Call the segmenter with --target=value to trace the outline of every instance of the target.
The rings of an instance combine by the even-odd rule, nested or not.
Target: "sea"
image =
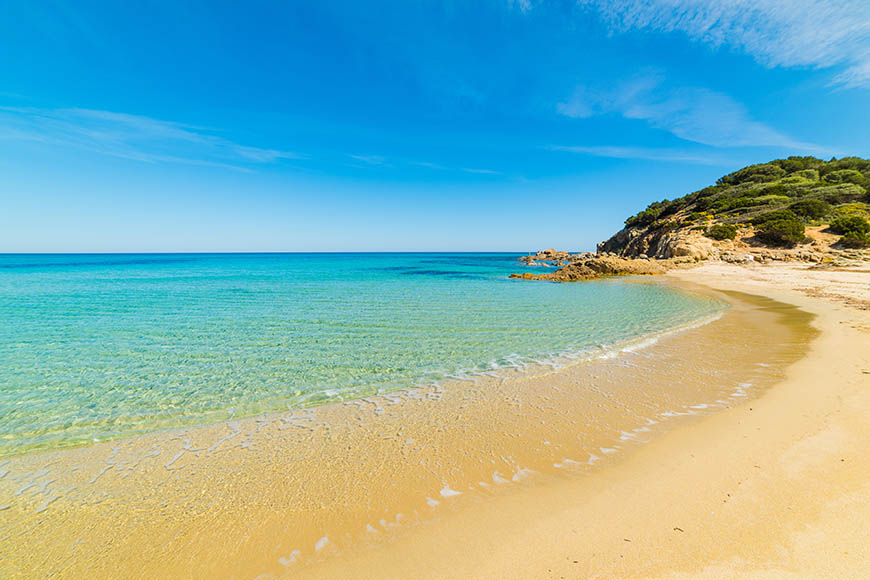
[[[78,254],[0,255],[0,456],[81,445],[153,431],[215,422],[259,414],[307,408],[541,364],[559,365],[580,357],[606,356],[624,344],[652,339],[664,332],[711,318],[728,306],[717,299],[638,278],[616,278],[580,283],[557,283],[509,279],[509,273],[528,271],[515,253],[268,253],[264,254]]]

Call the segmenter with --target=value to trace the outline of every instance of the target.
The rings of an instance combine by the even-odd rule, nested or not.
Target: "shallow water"
[[[557,284],[509,280],[506,275],[523,269],[513,254],[296,254],[147,255],[0,255],[0,456],[73,445],[162,428],[206,423],[271,411],[311,407],[563,356],[592,351],[709,316],[725,308],[721,301],[664,287],[613,280],[581,284]]]

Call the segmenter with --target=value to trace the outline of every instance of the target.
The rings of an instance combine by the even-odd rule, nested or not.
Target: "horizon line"
[[[265,251],[105,251],[55,252],[51,251],[41,252],[0,252],[0,256],[36,256],[43,255],[47,256],[62,255],[179,255],[183,254],[202,255],[251,255],[274,254],[427,254],[442,253],[465,254],[488,253],[503,253],[507,254],[524,253],[537,250],[382,250],[364,251],[342,250],[267,250]]]

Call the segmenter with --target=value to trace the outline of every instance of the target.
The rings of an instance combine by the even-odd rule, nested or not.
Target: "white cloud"
[[[751,119],[744,106],[725,94],[698,87],[667,88],[662,75],[650,73],[609,86],[578,86],[570,99],[557,105],[558,112],[568,117],[583,118],[608,114],[617,114],[627,119],[643,120],[653,127],[667,131],[684,140],[719,147],[754,146],[771,146],[807,150],[818,150],[815,146],[794,140],[766,125]]]
[[[151,163],[162,162],[225,166],[241,169],[233,164],[274,162],[283,159],[294,159],[303,157],[291,152],[240,145],[230,140],[217,136],[197,127],[135,115],[90,109],[47,109],[12,107],[0,107],[0,139],[38,142],[75,147],[108,155]]]
[[[283,159],[303,159],[305,156],[292,152],[237,145],[233,149],[242,157],[257,162],[267,163],[277,161]]]
[[[724,157],[713,154],[708,154],[677,149],[636,147],[608,146],[551,146],[549,150],[591,155],[601,157],[636,159],[671,162],[704,164],[705,165],[734,165],[735,163]]]
[[[870,1],[861,0],[577,0],[580,5],[595,11],[615,33],[635,29],[667,33],[682,32],[692,39],[709,45],[715,49],[726,47],[745,52],[767,67],[806,66],[816,68],[838,67],[840,71],[833,80],[834,85],[870,88]]]
[[[436,170],[448,170],[448,168],[440,164],[426,161],[412,161],[408,165],[419,167]]]
[[[387,159],[385,157],[378,155],[360,155],[352,154],[348,156],[356,161],[369,165],[376,166],[391,166],[387,163]]]

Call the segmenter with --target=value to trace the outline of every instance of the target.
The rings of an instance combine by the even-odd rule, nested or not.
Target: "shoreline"
[[[660,339],[708,325],[719,320],[730,305],[721,311],[670,327],[640,335],[623,341],[603,344],[575,351],[552,353],[484,370],[475,370],[458,372],[434,381],[349,399],[296,407],[285,410],[278,409],[217,419],[206,420],[198,423],[169,426],[158,425],[153,428],[90,441],[54,447],[34,447],[0,456],[0,465],[12,459],[85,450],[95,445],[113,445],[146,437],[170,436],[192,430],[213,429],[232,423],[260,420],[277,420],[289,414],[314,412],[321,408],[357,404],[368,399],[380,399],[387,400],[404,397],[411,393],[430,390],[439,391],[445,387],[468,382],[474,383],[492,378],[502,380],[518,376],[531,377],[559,371],[571,366],[592,363],[598,360],[614,358],[623,353],[633,352],[654,346]],[[651,280],[635,280],[627,279],[620,282],[652,283]],[[686,287],[685,292],[693,291]]]
[[[101,577],[116,574],[121,563],[142,575],[159,561],[164,577],[192,569],[209,574],[232,571],[245,575],[326,574],[335,566],[339,577],[360,557],[376,554],[397,561],[397,546],[422,540],[444,523],[464,518],[488,506],[510,513],[531,496],[589,479],[591,474],[607,472],[679,422],[693,422],[721,407],[732,406],[727,390],[702,390],[706,399],[698,400],[697,381],[687,380],[684,360],[705,362],[718,373],[739,352],[744,358],[764,354],[744,342],[774,336],[772,320],[783,313],[731,309],[720,321],[664,338],[650,349],[577,365],[581,372],[557,371],[433,389],[416,389],[408,400],[390,401],[390,394],[276,418],[252,418],[215,426],[181,430],[166,438],[160,434],[45,455],[53,473],[41,473],[36,463],[28,481],[20,478],[26,455],[1,468],[16,471],[0,481],[38,490],[25,494],[30,512],[11,505],[0,513],[28,530],[17,534],[14,569],[66,570]],[[628,387],[648,380],[652,363],[656,378],[674,392],[643,395]],[[755,366],[759,388],[778,379],[778,366]],[[696,337],[712,335],[724,352],[708,352]],[[89,531],[70,549],[69,538],[81,526]],[[743,336],[745,324],[757,324],[755,336]],[[745,380],[744,368],[734,369],[734,381]],[[748,394],[740,386],[731,398],[738,400]],[[193,555],[214,552],[211,562]],[[415,562],[430,551],[412,551]],[[76,473],[55,473],[64,465]],[[645,409],[645,420],[631,409]],[[143,522],[136,513],[153,514]],[[273,545],[283,535],[293,539]],[[624,448],[632,453],[610,454]]]
[[[870,270],[858,270],[858,280],[848,272],[816,271],[808,275],[803,267],[791,265],[751,267],[710,263],[694,269],[673,271],[668,277],[721,290],[749,292],[797,306],[815,316],[812,325],[820,331],[806,356],[788,367],[785,378],[757,398],[678,428],[639,448],[622,462],[577,480],[531,490],[496,509],[480,507],[411,540],[399,550],[371,552],[350,563],[357,571],[388,570],[398,577],[414,568],[420,578],[636,578],[668,580],[695,578],[856,578],[870,575],[870,469],[866,447],[870,431],[870,314],[865,301],[870,298]],[[341,578],[341,565],[334,563],[302,577]],[[372,572],[357,577],[378,577]]]
[[[236,404],[227,403],[218,408],[205,408],[189,415],[177,409],[165,416],[151,409],[141,414],[130,413],[138,420],[120,426],[116,429],[114,425],[94,423],[92,431],[64,430],[67,425],[31,438],[25,431],[22,443],[10,433],[7,438],[0,437],[0,461],[26,455],[92,447],[93,443],[113,443],[132,438],[219,425],[259,417],[277,416],[290,411],[301,411],[380,396],[391,396],[415,389],[437,388],[458,381],[476,381],[486,376],[549,371],[568,365],[614,355],[625,347],[693,327],[700,321],[706,321],[709,315],[698,312],[677,314],[661,328],[657,328],[661,321],[646,324],[632,333],[617,332],[597,343],[584,337],[578,344],[548,347],[537,346],[533,349],[502,352],[478,363],[470,362],[459,365],[444,364],[439,368],[420,368],[416,376],[398,381],[392,379],[388,388],[380,388],[377,383],[357,383],[350,394],[333,385],[328,389],[309,389],[305,383],[293,386],[289,393]],[[712,299],[706,292],[670,290],[698,300],[700,310],[709,310],[714,317],[728,306],[720,299]],[[664,286],[652,280],[613,280],[598,280],[594,285],[605,289],[609,286],[629,283],[650,286]],[[33,425],[30,432],[39,433],[38,427]]]

